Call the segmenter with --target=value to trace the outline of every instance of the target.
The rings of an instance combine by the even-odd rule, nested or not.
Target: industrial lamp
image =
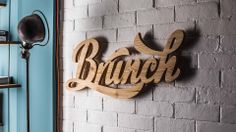
[[[21,52],[22,58],[26,60],[26,95],[27,119],[27,132],[30,132],[30,109],[29,90],[29,67],[30,49],[37,45],[38,46],[45,46],[48,44],[49,40],[49,35],[50,37],[49,31],[49,27],[46,18],[42,12],[37,10],[32,13],[32,14],[21,19],[18,25],[18,34],[21,41],[21,42],[20,46],[22,50]]]

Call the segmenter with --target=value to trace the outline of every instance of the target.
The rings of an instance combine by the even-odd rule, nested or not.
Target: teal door
[[[54,0],[6,0],[8,7],[0,9],[0,29],[5,29],[9,31],[11,35],[11,40],[18,40],[17,30],[17,25],[20,19],[25,16],[31,15],[34,10],[39,10],[43,12],[46,17],[49,24],[50,32],[50,40],[47,46],[43,47],[35,47],[31,50],[30,65],[30,98],[31,132],[53,132],[54,128],[55,118],[54,120],[55,106],[55,88],[54,65],[54,49],[55,45],[54,40],[55,35],[54,32],[54,22],[55,24],[54,16],[55,12],[54,7]],[[9,89],[0,90],[0,99],[1,97],[1,92],[3,95],[3,104],[4,116],[3,118],[4,122],[3,127],[0,127],[0,131],[7,132],[26,132],[26,105],[25,82],[26,82],[25,78],[26,73],[25,66],[25,60],[21,59],[20,53],[21,49],[17,46],[12,46],[11,49],[11,75],[13,75],[15,80],[23,86],[21,88],[13,89],[9,90]],[[7,52],[7,46],[3,47],[0,47],[0,71],[5,72],[7,67],[6,63],[8,60],[3,53]]]

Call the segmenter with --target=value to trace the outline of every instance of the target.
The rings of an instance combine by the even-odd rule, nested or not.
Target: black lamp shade
[[[38,42],[42,42],[44,40],[45,36],[45,27],[43,22],[39,15],[35,14],[31,14],[33,15],[27,16],[22,19],[21,20],[18,25],[18,31],[19,37],[22,41],[26,43],[31,44]]]

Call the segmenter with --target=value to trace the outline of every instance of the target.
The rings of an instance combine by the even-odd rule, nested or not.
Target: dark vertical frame
[[[56,105],[56,115],[55,113],[56,122],[55,124],[56,132],[61,132],[62,127],[61,120],[61,93],[60,78],[61,74],[60,73],[60,40],[59,42],[60,34],[60,2],[61,4],[60,0],[55,0],[56,18],[56,43],[55,62],[56,60],[55,64],[56,68],[55,67],[56,71],[55,70],[56,78],[56,98],[57,96]]]

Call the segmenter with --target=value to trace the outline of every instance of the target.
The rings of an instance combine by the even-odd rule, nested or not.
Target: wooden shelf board
[[[16,41],[5,41],[7,42],[3,41],[0,41],[0,45],[6,45],[10,44],[13,45],[17,45],[21,43],[22,42]]]
[[[17,88],[22,86],[19,84],[0,84],[0,89],[9,88]]]

